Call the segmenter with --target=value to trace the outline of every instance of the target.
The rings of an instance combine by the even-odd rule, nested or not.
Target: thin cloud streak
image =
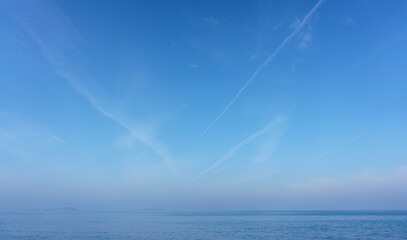
[[[273,30],[266,38],[256,49],[251,56],[252,59],[257,57],[262,49],[264,48],[274,35],[280,28],[283,22],[285,21],[289,14],[286,14],[280,22],[276,25],[275,25]]]
[[[74,41],[70,40],[77,38],[77,32],[73,25],[58,6],[49,2],[43,2],[36,4],[32,4],[28,1],[20,5],[16,5],[8,2],[0,1],[1,5],[29,34],[33,41],[39,48],[56,73],[66,81],[77,92],[81,95],[98,111],[103,115],[107,117],[129,131],[132,136],[151,149],[162,158],[169,169],[174,175],[178,175],[174,166],[173,161],[168,151],[163,144],[155,140],[151,133],[148,132],[145,127],[139,125],[135,127],[127,123],[101,106],[93,95],[88,90],[77,78],[74,73],[77,67],[71,64],[68,56],[63,49],[74,49]],[[38,17],[43,15],[49,16],[45,21]],[[33,28],[34,23],[38,23],[37,28]],[[48,30],[49,22],[50,20],[52,24]],[[30,14],[25,14],[28,10]]]
[[[252,75],[249,80],[245,83],[233,98],[216,118],[211,123],[203,132],[194,142],[195,145],[212,127],[224,114],[234,103],[238,98],[241,94],[247,87],[255,78],[268,64],[271,60],[275,58],[288,43],[296,36],[309,21],[312,16],[321,6],[325,0],[319,0],[318,2],[304,18],[301,22],[295,29],[273,52],[256,70]]]
[[[62,77],[80,94],[98,111],[103,115],[129,131],[132,136],[145,145],[151,149],[159,156],[162,158],[167,166],[173,174],[177,175],[178,173],[174,167],[173,160],[168,151],[161,143],[156,141],[151,135],[151,134],[145,131],[143,127],[139,126],[138,127],[134,127],[124,121],[110,112],[100,105],[89,91],[79,82],[74,80],[72,76],[66,74],[58,73]]]
[[[74,80],[72,76],[58,72],[58,74],[62,77],[81,95],[98,111],[103,115],[129,131],[132,136],[145,145],[151,149],[159,156],[162,158],[169,169],[174,175],[179,175],[174,166],[173,160],[168,151],[162,143],[156,141],[150,133],[146,132],[144,127],[140,126],[134,127],[121,119],[107,110],[99,104],[95,98],[85,87],[85,86],[78,81]]]
[[[197,174],[197,178],[198,178],[207,173],[215,168],[220,164],[226,161],[232,157],[239,149],[261,136],[271,132],[273,130],[280,126],[286,119],[287,118],[283,115],[279,115],[271,122],[265,127],[262,129],[256,132],[238,144],[233,147],[220,159],[215,163],[205,170],[198,175]]]

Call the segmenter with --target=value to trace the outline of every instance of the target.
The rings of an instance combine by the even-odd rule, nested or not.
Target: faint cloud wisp
[[[80,35],[68,18],[56,4],[47,1],[35,3],[30,1],[25,1],[19,4],[15,3],[1,1],[3,7],[9,14],[14,19],[24,28],[35,43],[41,50],[44,56],[54,69],[56,73],[69,83],[70,86],[81,95],[99,112],[106,117],[112,120],[129,131],[136,139],[154,151],[157,155],[161,157],[172,173],[177,174],[172,158],[164,145],[155,139],[152,133],[145,126],[138,124],[134,126],[130,124],[117,115],[108,110],[98,102],[94,96],[85,86],[82,82],[78,80],[77,68],[70,60],[69,53],[75,50],[76,39],[80,39]]]
[[[202,133],[194,142],[195,144],[201,139],[224,114],[234,103],[238,99],[241,94],[247,87],[255,78],[268,64],[271,60],[275,58],[288,43],[300,32],[309,21],[313,15],[321,6],[324,2],[324,0],[319,0],[315,6],[311,10],[303,19],[289,36],[284,39],[280,44],[272,53],[256,70],[249,79],[240,89],[232,99],[226,106],[222,111],[209,125]]]
[[[197,179],[198,178],[212,170],[222,163],[226,161],[232,157],[239,149],[251,142],[264,135],[269,134],[278,129],[281,125],[283,123],[286,121],[286,116],[282,115],[278,115],[275,119],[262,129],[254,133],[250,136],[238,144],[233,147],[220,159],[208,168],[197,175]],[[267,153],[263,152],[262,153],[263,156],[260,156],[263,160],[271,155],[271,153]],[[278,143],[274,142],[273,141],[272,145],[276,145]],[[270,149],[273,150],[273,148]]]

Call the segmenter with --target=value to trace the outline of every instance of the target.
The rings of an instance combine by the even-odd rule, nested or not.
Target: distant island
[[[43,209],[28,209],[28,211],[43,212],[70,212],[79,211],[79,210],[72,207],[62,207],[60,208]]]
[[[139,212],[162,212],[166,210],[163,209],[140,209],[135,211]]]

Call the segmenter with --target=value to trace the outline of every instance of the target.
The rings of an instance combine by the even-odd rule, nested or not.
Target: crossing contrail
[[[315,6],[311,9],[301,22],[289,36],[284,39],[280,44],[271,54],[256,70],[245,84],[241,88],[233,98],[226,106],[222,111],[211,123],[203,132],[194,142],[195,145],[212,127],[224,114],[234,103],[238,98],[241,94],[247,87],[255,78],[267,65],[270,61],[276,57],[287,44],[291,41],[293,37],[298,34],[307,23],[312,16],[319,8],[323,4],[325,0],[319,0]]]

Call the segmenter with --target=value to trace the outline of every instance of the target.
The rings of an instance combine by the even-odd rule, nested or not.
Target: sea
[[[146,212],[142,211],[128,212],[86,212],[78,211],[60,212],[56,211],[32,212],[6,212],[0,213],[0,240],[29,239],[37,240],[42,239],[58,240],[67,239],[87,239],[91,240],[110,239],[160,240],[220,239],[230,240],[237,239],[350,239],[407,239],[407,211],[238,211],[216,212],[172,212],[158,211]]]

